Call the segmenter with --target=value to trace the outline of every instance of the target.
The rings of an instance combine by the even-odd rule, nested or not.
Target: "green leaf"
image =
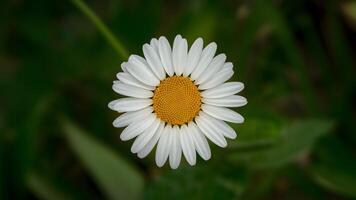
[[[29,188],[35,195],[38,199],[53,200],[60,200],[64,199],[69,200],[74,198],[71,196],[62,191],[61,191],[47,180],[44,176],[38,175],[40,174],[31,173],[31,174],[27,176],[27,182],[26,180],[27,185]]]
[[[246,181],[246,175],[244,170],[229,167],[226,165],[222,165],[211,160],[209,165],[205,164],[192,167],[185,167],[181,166],[179,169],[167,171],[157,178],[158,179],[150,184],[147,188],[145,195],[145,199],[183,199],[187,200],[192,199],[235,199],[243,192]]]
[[[248,166],[256,168],[271,168],[280,167],[294,160],[299,156],[308,151],[313,145],[316,140],[325,133],[329,132],[332,127],[332,123],[327,120],[306,120],[304,121],[298,122],[286,127],[282,131],[282,136],[278,142],[273,146],[267,149],[245,152],[239,152],[230,156],[230,158],[237,161],[241,161],[245,162]]]
[[[63,124],[63,128],[72,148],[89,172],[99,187],[109,199],[136,199],[140,198],[144,184],[143,176],[139,172],[116,153],[115,153],[108,148],[94,140],[68,120],[65,120]]]
[[[316,165],[312,167],[312,170],[313,176],[317,183],[318,183],[324,187],[344,195],[356,198],[356,193],[355,189],[356,183],[356,171],[355,173],[356,166],[344,166],[342,167],[338,166]]]
[[[351,150],[344,144],[335,137],[332,137],[327,140],[322,141],[321,145],[318,147],[316,155],[317,161],[313,162],[309,169],[312,176],[316,183],[330,190],[341,194],[347,196],[356,198],[356,192],[355,188],[356,184],[356,160],[355,160]]]
[[[238,134],[237,139],[230,142],[228,148],[253,148],[272,145],[280,138],[282,125],[279,121],[275,120],[265,119],[260,119],[256,118],[254,119],[247,119],[243,125],[231,124],[231,126],[235,129]]]

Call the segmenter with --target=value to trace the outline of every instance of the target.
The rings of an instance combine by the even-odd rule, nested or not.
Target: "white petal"
[[[144,148],[139,151],[137,155],[138,155],[139,158],[143,158],[147,156],[152,150],[156,144],[160,137],[164,129],[164,124],[165,124],[162,120],[158,129],[155,133],[154,135],[144,147]]]
[[[199,62],[202,51],[203,45],[203,39],[199,37],[199,38],[195,40],[190,49],[187,56],[187,60],[186,65],[183,71],[183,74],[185,77],[190,75],[193,71]]]
[[[233,95],[229,96],[221,98],[203,98],[202,101],[203,103],[215,106],[226,107],[239,107],[243,106],[247,104],[247,99],[244,97],[237,95]]]
[[[152,103],[152,99],[143,99],[127,97],[128,98],[122,98],[117,100],[111,101],[108,105],[109,108],[118,112],[126,112],[139,110],[147,107],[151,105]]]
[[[224,136],[231,139],[235,139],[237,135],[236,134],[236,133],[228,124],[223,121],[210,116],[202,111],[198,114],[201,116],[207,119],[213,128],[216,132],[219,132]]]
[[[232,77],[234,73],[232,67],[232,63],[228,62],[229,63],[225,63],[223,68],[221,71],[217,72],[216,76],[214,76],[210,79],[202,83],[198,86],[198,89],[203,90],[209,89],[217,86],[225,82]]]
[[[179,76],[182,75],[184,69],[186,64],[187,54],[187,43],[186,39],[184,39],[179,35],[177,35],[174,41],[172,53],[172,58],[175,74]]]
[[[173,76],[174,75],[174,71],[172,61],[172,52],[171,47],[168,41],[165,37],[160,37],[159,40],[159,52],[162,63],[164,68],[166,72],[169,76]]]
[[[194,140],[195,148],[200,156],[205,160],[209,160],[211,157],[211,153],[209,145],[207,140],[203,134],[194,122],[190,122],[188,125],[188,129],[189,133],[191,133],[193,140]]]
[[[157,77],[161,80],[163,80],[164,79],[166,75],[163,67],[159,56],[154,49],[154,48],[147,44],[144,44],[143,47],[143,52],[146,59],[151,69]]]
[[[187,41],[186,39],[182,39],[178,49],[178,66],[176,72],[176,73],[178,76],[182,75],[183,72],[186,66],[187,55],[188,47]]]
[[[156,38],[152,38],[150,42],[150,46],[153,48],[157,55],[159,55],[159,51],[158,48],[159,44],[157,39]]]
[[[173,68],[176,74],[178,63],[178,50],[180,43],[180,42],[182,39],[181,35],[177,35],[174,40],[172,48],[172,60]]]
[[[127,68],[126,70],[126,66],[127,62],[123,62],[122,64],[121,62],[121,68],[123,72],[128,73]]]
[[[205,70],[212,60],[215,54],[217,47],[216,43],[215,42],[211,42],[207,47],[205,47],[201,54],[201,57],[196,67],[193,72],[192,71],[191,78],[192,80],[196,80],[201,74]]]
[[[129,57],[129,61],[126,66],[127,71],[138,80],[148,85],[153,86],[157,86],[160,82],[158,78],[157,78],[151,70],[147,62],[142,57],[135,55],[133,55]]]
[[[170,152],[171,147],[172,143],[173,127],[172,129],[171,125],[167,125],[164,129],[158,142],[155,159],[156,163],[158,167],[162,167],[166,161]]]
[[[138,121],[141,119],[143,119],[150,115],[153,111],[153,109],[151,106],[144,109],[136,111],[131,112],[127,112],[122,114],[113,121],[113,126],[118,128],[126,126],[133,122]]]
[[[146,119],[134,122],[135,123],[132,123],[121,132],[120,138],[121,140],[126,141],[131,139],[139,135],[150,126],[151,126],[154,121],[156,118],[155,114],[150,114]]]
[[[208,138],[214,143],[219,146],[224,148],[225,147],[227,146],[227,142],[223,135],[219,132],[216,131],[214,126],[213,125],[209,120],[209,119],[203,116],[200,115],[196,117],[195,120],[199,128],[205,135]]]
[[[205,98],[220,98],[232,95],[238,93],[243,90],[244,86],[244,84],[240,82],[228,82],[215,87],[201,92],[201,96]]]
[[[237,123],[242,123],[244,122],[244,118],[241,115],[234,111],[230,109],[222,107],[218,107],[204,104],[201,107],[204,112],[218,119],[230,122]]]
[[[134,86],[122,83],[123,82],[117,81],[119,82],[115,82],[112,87],[114,91],[122,95],[139,98],[149,98],[153,96],[153,92],[148,90],[144,89]]]
[[[151,91],[155,89],[155,87],[147,85],[139,81],[130,74],[129,73],[121,72],[117,74],[117,78],[122,82],[126,84],[142,88],[147,90],[151,90]]]
[[[204,72],[195,80],[195,84],[197,85],[202,83],[206,81],[216,74],[216,73],[222,69],[226,59],[226,55],[224,54],[220,54],[216,56],[208,66]]]
[[[169,156],[169,160],[170,166],[173,170],[174,169],[178,168],[179,164],[180,164],[182,151],[180,141],[179,135],[180,133],[179,128],[177,125],[173,127],[172,140],[172,144]]]
[[[149,127],[141,134],[137,137],[133,144],[131,148],[131,152],[133,153],[137,153],[138,152],[145,147],[145,146],[154,135],[156,132],[160,124],[160,119],[156,118],[150,127]]]
[[[188,163],[193,166],[194,165],[196,164],[196,156],[194,143],[194,139],[192,135],[194,133],[189,132],[188,126],[184,124],[181,128],[179,136],[180,136],[180,142],[182,147],[183,153]]]

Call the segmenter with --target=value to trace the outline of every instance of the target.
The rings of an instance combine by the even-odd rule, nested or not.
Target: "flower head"
[[[118,93],[127,97],[109,102],[109,108],[122,113],[112,124],[116,127],[126,127],[119,137],[124,141],[136,138],[131,149],[132,153],[137,153],[138,157],[143,158],[148,155],[157,143],[156,156],[156,163],[160,168],[169,159],[170,166],[174,169],[179,166],[182,153],[190,165],[196,165],[196,152],[205,160],[210,159],[211,153],[207,138],[220,147],[227,147],[227,142],[225,138],[236,139],[236,132],[225,122],[242,123],[245,119],[239,114],[226,107],[238,107],[243,106],[248,102],[245,98],[236,94],[244,88],[243,82],[226,82],[234,74],[232,62],[226,62],[225,54],[215,55],[217,45],[213,42],[203,48],[203,39],[197,38],[188,51],[187,41],[178,34],[174,40],[172,48],[166,38],[152,39],[150,44],[143,44],[144,58],[137,55],[131,55],[127,62],[122,63],[121,67],[123,71],[117,74],[118,81],[114,81],[113,90]]]

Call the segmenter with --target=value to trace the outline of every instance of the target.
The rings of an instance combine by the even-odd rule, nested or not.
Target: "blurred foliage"
[[[333,191],[342,193],[344,195],[356,198],[356,193],[354,187],[356,184],[356,175],[355,171],[356,167],[356,160],[354,159],[350,149],[338,139],[334,137],[331,137],[322,139],[315,153],[317,158],[315,162],[310,165],[308,171],[314,176],[315,180],[323,186]]]
[[[130,166],[123,160],[105,147],[97,143],[73,125],[66,121],[63,126],[68,138],[70,144],[74,150],[78,155],[93,177],[102,189],[108,196],[109,199],[136,199],[140,197],[143,185],[143,177],[136,171],[134,167]]]
[[[248,168],[256,168],[260,169],[275,168],[280,167],[291,161],[295,160],[298,156],[302,155],[311,148],[314,142],[321,136],[329,131],[330,131],[331,125],[328,121],[316,120],[305,120],[305,121],[294,124],[285,128],[280,131],[280,137],[271,147],[267,148],[263,148],[258,150],[254,149],[243,153],[237,152],[230,155],[230,158],[236,161],[242,160],[247,163]],[[265,129],[259,129],[262,130],[267,130]]]
[[[0,87],[3,94],[0,100],[0,199],[217,199],[355,199],[356,173],[355,92],[356,2],[349,0],[309,0],[291,1],[283,0],[271,1],[257,0],[219,1],[205,0],[183,1],[125,0],[85,1],[98,17],[94,25],[73,1],[43,1],[6,0],[0,2]],[[118,139],[121,129],[114,129],[111,124],[117,114],[108,110],[107,103],[118,97],[110,88],[124,56],[119,51],[142,55],[141,51],[142,45],[153,37],[166,36],[172,41],[176,34],[182,34],[191,44],[196,37],[203,37],[206,45],[210,40],[218,43],[218,52],[224,52],[235,67],[235,76],[231,79],[244,82],[246,87],[242,94],[250,101],[247,106],[237,109],[247,120],[244,124],[233,126],[238,135],[237,140],[230,140],[227,149],[222,149],[212,145],[212,158],[208,161],[198,160],[197,166],[191,167],[183,162],[178,170],[155,167],[153,153],[142,161],[130,152],[130,142],[123,142]],[[109,27],[105,30],[101,21]]]

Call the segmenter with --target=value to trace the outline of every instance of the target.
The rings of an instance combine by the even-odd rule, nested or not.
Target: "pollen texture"
[[[164,121],[173,125],[181,125],[190,121],[197,115],[201,107],[201,98],[200,93],[197,88],[190,79],[185,77],[179,76],[172,76],[162,81],[159,85],[154,92],[153,101],[153,107],[155,112],[160,119]]]

